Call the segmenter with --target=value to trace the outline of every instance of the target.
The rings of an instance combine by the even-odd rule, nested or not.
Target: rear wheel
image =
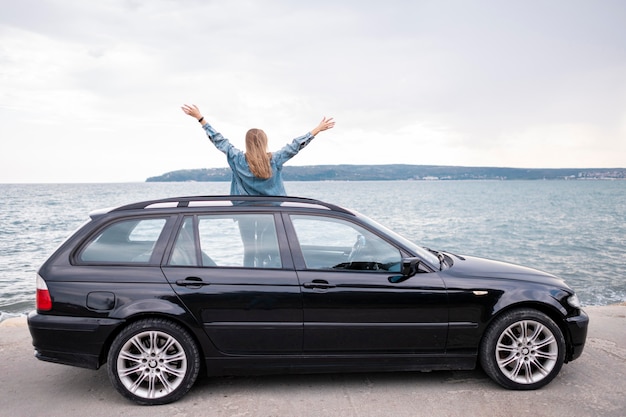
[[[533,309],[519,309],[505,313],[494,321],[485,333],[480,349],[480,359],[482,367],[489,376],[501,385],[509,389],[526,390],[536,389],[547,385],[558,373],[563,365],[565,352],[565,342],[561,329],[545,314]]]
[[[168,320],[153,318],[135,322],[124,329],[113,342],[109,352],[107,368],[110,380],[116,389],[124,396],[140,404],[153,405],[170,403],[183,397],[193,385],[198,375],[200,366],[200,356],[196,343],[186,330],[179,325]]]

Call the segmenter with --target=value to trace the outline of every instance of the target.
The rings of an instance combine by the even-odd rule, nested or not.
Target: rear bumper
[[[106,360],[103,353],[110,335],[124,321],[111,319],[71,317],[39,314],[33,310],[28,316],[28,325],[35,351],[35,357],[41,360],[51,362],[92,369],[98,369]]]
[[[571,350],[567,358],[569,361],[577,359],[582,354],[585,344],[589,321],[588,315],[581,309],[579,315],[567,318],[566,321],[571,339]]]

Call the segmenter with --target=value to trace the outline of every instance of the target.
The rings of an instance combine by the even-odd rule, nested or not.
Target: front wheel
[[[154,318],[141,320],[129,325],[115,338],[109,351],[107,368],[109,377],[115,388],[124,396],[140,404],[153,405],[170,403],[183,397],[190,389],[198,376],[200,365],[200,356],[196,343],[186,330],[179,325],[167,320]]]
[[[563,365],[565,353],[565,342],[561,329],[546,315],[536,310],[530,309],[519,309],[505,313],[494,321],[485,333],[480,349],[480,361],[483,368],[490,377],[505,388],[521,390],[528,390],[540,388],[548,384],[558,373]]]

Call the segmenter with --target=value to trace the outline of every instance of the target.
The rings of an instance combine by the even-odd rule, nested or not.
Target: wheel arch
[[[514,310],[520,309],[529,308],[542,312],[546,315],[558,326],[562,333],[565,340],[565,364],[571,359],[572,353],[572,338],[568,327],[565,320],[567,313],[563,306],[554,299],[550,298],[551,301],[528,300],[520,301],[505,305],[498,309],[494,308],[494,312],[485,326],[485,330],[482,334],[480,339],[479,346],[483,343],[486,331],[493,323],[497,319],[504,314]]]
[[[561,369],[568,351],[566,333],[549,310],[544,308],[545,304],[537,303],[517,303],[499,313],[486,329],[482,336],[479,351],[479,362],[482,368],[491,379],[500,385],[508,389],[521,390],[532,390],[541,388],[548,384],[557,376]]]
[[[205,337],[203,330],[191,314],[180,306],[163,300],[145,300],[131,304],[117,311],[115,315],[119,317],[123,317],[123,322],[110,333],[103,344],[99,358],[100,366],[104,365],[107,361],[108,355],[114,340],[124,329],[136,322],[146,319],[154,318],[167,320],[179,325],[188,332],[196,344],[201,356],[201,370],[204,370],[205,364],[205,344],[202,339]]]

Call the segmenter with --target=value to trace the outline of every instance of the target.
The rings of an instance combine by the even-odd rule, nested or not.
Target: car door
[[[447,293],[437,272],[418,274],[408,279],[399,279],[402,254],[399,248],[385,239],[353,221],[338,217],[297,214],[289,214],[290,243],[294,249],[294,259],[303,294],[304,322],[304,353],[352,352],[357,353],[439,353],[445,350],[448,325]]]
[[[283,226],[277,228],[275,216],[270,213],[218,213],[191,215],[184,217],[163,270],[176,293],[197,319],[201,321],[207,334],[219,351],[230,354],[285,354],[300,353],[302,346],[302,303],[299,285],[287,247]]]

